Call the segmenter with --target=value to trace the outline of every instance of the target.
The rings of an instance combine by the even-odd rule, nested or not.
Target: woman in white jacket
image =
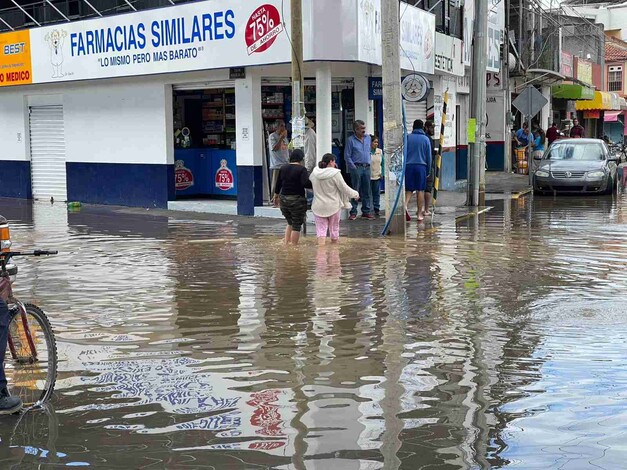
[[[325,154],[318,166],[313,171],[310,177],[314,193],[314,197],[312,205],[312,212],[314,213],[318,243],[325,244],[328,230],[332,243],[337,243],[339,239],[339,229],[341,210],[350,199],[359,199],[359,193],[348,186],[345,182],[336,164],[336,160],[334,154]]]

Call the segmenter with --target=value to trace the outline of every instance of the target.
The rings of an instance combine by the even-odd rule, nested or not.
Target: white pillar
[[[252,68],[246,68],[246,78],[235,80],[236,142],[237,178],[237,215],[254,215],[254,207],[263,205],[264,189],[267,185],[263,169],[263,124],[261,110],[261,79]]]
[[[237,162],[237,166],[261,166],[263,155],[263,126],[261,110],[261,78],[254,73],[254,69],[246,68],[246,79],[235,79],[236,115],[236,140]]]
[[[354,77],[355,112],[355,119],[364,121],[366,125],[366,130],[370,135],[376,131],[374,124],[374,107],[372,102],[368,98],[368,77],[364,75]]]
[[[317,144],[317,161],[320,161],[323,155],[332,152],[332,79],[330,62],[321,62],[317,64],[316,73],[316,122]]]
[[[543,95],[549,102],[542,108],[541,113],[540,125],[545,132],[550,126],[552,118],[551,88],[550,86],[544,86],[541,90]]]

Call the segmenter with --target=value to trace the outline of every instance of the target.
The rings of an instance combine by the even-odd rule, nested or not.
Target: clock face
[[[411,74],[404,78],[401,85],[401,92],[404,99],[408,101],[415,102],[421,101],[425,99],[429,91],[429,83],[426,78],[421,75],[415,74]]]

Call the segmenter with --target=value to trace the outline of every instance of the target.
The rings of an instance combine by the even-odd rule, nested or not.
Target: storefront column
[[[370,134],[376,132],[374,120],[374,110],[373,103],[369,100],[368,91],[369,86],[368,81],[368,77],[364,75],[365,76],[354,76],[354,83],[355,109],[355,119],[364,121],[366,125],[366,131]]]
[[[547,99],[548,103],[542,108],[541,113],[540,123],[539,124],[542,129],[546,131],[551,125],[552,113],[552,104],[551,87],[547,86],[543,86],[541,90],[543,96]]]
[[[323,155],[327,153],[332,153],[332,76],[330,63],[326,62],[317,63],[316,74],[316,121],[317,143],[317,160],[320,161]]]
[[[261,105],[261,77],[256,75],[253,68],[246,68],[246,78],[235,80],[236,120],[237,184],[237,215],[254,215],[254,207],[263,205],[263,129]]]

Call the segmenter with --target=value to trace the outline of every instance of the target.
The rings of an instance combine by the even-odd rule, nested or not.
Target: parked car
[[[535,193],[551,193],[555,192],[574,193],[611,193],[616,188],[617,180],[617,167],[620,162],[620,155],[611,154],[605,142],[600,139],[569,138],[556,141],[546,150],[543,156],[534,158],[533,188]]]

